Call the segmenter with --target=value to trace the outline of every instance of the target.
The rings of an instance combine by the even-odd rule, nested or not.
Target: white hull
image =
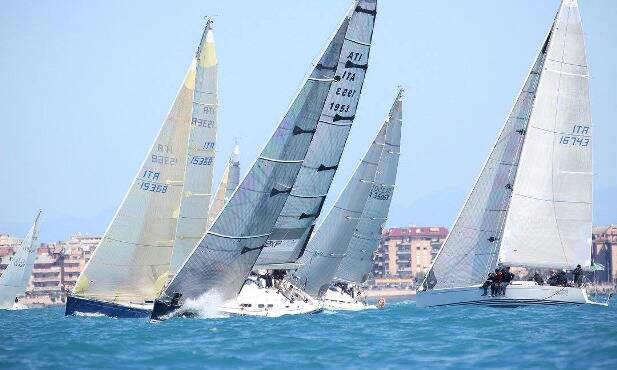
[[[352,298],[349,294],[345,294],[338,289],[334,290],[332,289],[328,289],[321,299],[322,306],[325,310],[336,311],[342,310],[343,311],[358,311],[366,309],[372,309],[377,307],[373,305],[368,305],[363,301],[356,298]]]
[[[503,307],[514,307],[530,305],[586,304],[593,304],[606,306],[606,303],[601,303],[590,301],[585,288],[554,286],[544,285],[540,286],[533,282],[521,281],[516,281],[507,286],[505,295],[492,297],[489,295],[483,296],[483,290],[480,286],[476,286],[463,288],[441,289],[435,289],[427,291],[418,291],[416,295],[416,306],[421,307],[445,306],[454,305],[481,305]]]
[[[247,280],[240,293],[235,299],[226,302],[219,307],[219,311],[226,314],[235,315],[261,316],[268,317],[277,317],[288,315],[310,314],[320,312],[323,310],[320,302],[312,298],[298,289],[294,287],[291,294],[274,287],[270,288],[261,287],[252,280]]]

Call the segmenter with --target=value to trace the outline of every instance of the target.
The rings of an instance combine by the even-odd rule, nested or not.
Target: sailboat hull
[[[462,288],[442,289],[435,289],[427,291],[418,291],[416,297],[416,306],[421,307],[473,305],[480,305],[498,307],[514,307],[534,305],[590,304],[603,305],[607,304],[594,302],[589,299],[585,288],[542,285],[542,287],[533,282],[522,281],[520,282],[514,282],[507,287],[505,295],[492,297],[489,295],[483,296],[483,289],[479,286],[475,286]]]
[[[352,297],[348,294],[346,294],[337,289],[336,290],[328,289],[321,299],[321,302],[325,310],[334,311],[359,311],[367,309],[373,309],[378,307],[372,305],[368,305],[361,300]]]
[[[150,317],[152,310],[152,305],[138,305],[136,304],[126,305],[105,301],[77,297],[69,295],[67,299],[65,311],[65,316],[79,315],[84,316],[106,316],[116,318],[143,318]]]

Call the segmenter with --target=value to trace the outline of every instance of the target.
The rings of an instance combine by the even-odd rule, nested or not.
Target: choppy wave
[[[86,368],[272,368],[385,368],[389,369],[430,368],[474,369],[479,368],[565,368],[608,369],[617,368],[617,308],[615,299],[610,307],[572,306],[529,307],[515,309],[480,307],[417,308],[412,301],[389,302],[384,309],[354,312],[342,311],[311,315],[285,316],[277,319],[256,317],[212,317],[212,297],[194,302],[209,320],[175,319],[153,325],[146,319],[124,319],[112,320],[96,317],[64,319],[60,308],[0,312],[0,367],[15,368],[63,368],[68,366]],[[24,340],[24,333],[28,333],[28,340]]]

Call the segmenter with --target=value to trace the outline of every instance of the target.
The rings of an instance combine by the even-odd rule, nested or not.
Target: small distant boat
[[[532,281],[514,281],[505,289],[505,295],[485,296],[480,287],[495,268],[507,266],[542,269],[573,269],[578,265],[589,268],[591,263],[592,195],[592,130],[588,82],[589,77],[586,59],[583,33],[577,1],[563,0],[555,19],[508,118],[452,229],[429,271],[416,298],[419,307],[451,305],[481,305],[513,307],[527,305],[592,304],[585,287],[540,285]]]
[[[78,313],[101,314],[113,317],[149,317],[155,299],[204,232],[207,222],[207,215],[211,194],[212,174],[216,147],[217,111],[217,62],[211,21],[207,21],[199,46],[171,108],[156,138],[128,192],[90,260],[80,275],[72,293],[68,295],[65,314],[72,315]]]
[[[249,276],[237,297],[221,306],[221,310],[228,313],[263,316],[275,316],[313,313],[321,310],[320,302],[289,283],[283,277],[300,265],[296,262],[303,254],[338,168],[354,119],[368,65],[377,1],[354,1],[351,8],[334,34],[322,58],[315,66],[315,71],[328,70],[335,73],[324,107],[316,106],[315,111],[322,110],[322,116],[312,118],[319,121],[312,131],[313,139],[296,181],[270,234]],[[302,130],[294,129],[297,134],[302,134]],[[270,279],[274,283],[266,284]]]
[[[238,144],[236,144],[233,150],[228,163],[225,169],[218,188],[208,212],[208,224],[206,228],[212,223],[228,201],[239,184],[240,176],[240,149]]]
[[[33,225],[19,247],[12,256],[6,268],[0,276],[0,309],[25,308],[19,301],[19,297],[23,296],[26,292],[36,258],[37,254],[39,230],[39,223],[41,212],[40,210],[36,217]]]
[[[330,310],[361,310],[367,308],[364,295],[359,285],[367,280],[372,265],[374,252],[378,247],[382,229],[387,219],[395,184],[400,152],[400,144],[402,121],[402,90],[399,90],[387,117],[373,142],[343,191],[309,242],[304,256],[299,262],[303,265],[291,275],[290,281],[311,296],[321,301],[324,308]]]
[[[376,10],[376,0],[356,0],[317,62],[272,136],[225,206],[217,216],[205,235],[155,303],[151,319],[160,320],[177,314],[190,315],[194,302],[215,305],[224,312],[261,315],[268,309],[268,316],[279,316],[272,311],[288,309],[292,302],[299,305],[303,302],[307,311],[319,311],[319,303],[302,299],[288,298],[274,290],[275,301],[261,302],[251,298],[249,303],[236,299],[252,270],[273,266],[275,270],[285,270],[285,265],[280,262],[289,258],[295,260],[303,251],[303,243],[309,237],[311,226],[320,211],[353,120],[366,70]],[[289,297],[297,297],[293,291]]]

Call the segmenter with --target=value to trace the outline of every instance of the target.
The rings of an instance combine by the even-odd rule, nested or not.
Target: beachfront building
[[[394,285],[408,284],[421,279],[430,267],[432,261],[447,236],[448,230],[444,227],[423,227],[412,225],[413,226],[384,229],[379,247],[374,256],[373,274],[377,284],[381,283]]]

